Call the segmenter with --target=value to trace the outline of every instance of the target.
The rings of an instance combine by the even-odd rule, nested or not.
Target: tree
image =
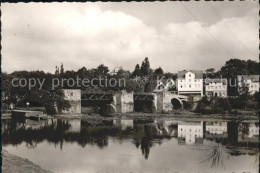
[[[221,69],[220,73],[223,77],[228,79],[229,83],[228,84],[228,95],[232,96],[233,95],[237,95],[237,88],[236,86],[232,86],[229,84],[235,85],[236,83],[237,75],[246,75],[247,73],[247,62],[243,60],[237,59],[230,59],[230,60],[225,63],[225,64]]]
[[[96,70],[97,74],[100,75],[106,75],[109,71],[108,67],[103,64],[102,64],[98,66]]]
[[[142,63],[141,68],[141,72],[143,76],[148,76],[150,73],[150,63],[148,58],[146,57],[144,61]]]
[[[257,61],[247,60],[247,71],[249,75],[258,75],[259,73],[259,63],[255,62]]]
[[[208,68],[210,69],[206,69],[206,73],[214,73],[215,72],[215,68]]]
[[[154,82],[153,77],[153,72],[150,68],[150,70],[148,74],[148,78],[149,76],[147,83],[145,85],[145,90],[143,91],[148,92],[153,92],[155,87],[154,88],[154,84],[153,80]]]
[[[4,83],[3,88],[2,88],[5,93],[8,93],[8,99],[10,99],[9,105],[11,103],[13,103],[19,105],[23,107],[24,107],[26,102],[30,102],[31,107],[32,106],[44,106],[48,114],[53,115],[57,113],[55,108],[56,106],[59,110],[66,109],[70,106],[68,101],[65,100],[64,97],[61,86],[56,88],[52,91],[52,81],[53,77],[57,77],[51,73],[47,73],[47,74],[42,71],[33,71],[29,72],[25,71],[16,71],[9,75],[7,74],[2,75],[3,78],[4,76]],[[23,78],[28,81],[28,79],[38,79],[41,81],[45,80],[41,89],[39,83],[36,84],[33,88],[29,89],[27,85],[27,87],[23,87],[19,85],[17,86],[13,86],[12,87],[11,82],[13,78]]]
[[[59,73],[59,69],[56,65],[55,67],[55,75],[58,75]]]
[[[61,74],[65,73],[64,72],[64,68],[62,63],[61,62],[60,73]]]
[[[160,67],[156,69],[155,69],[154,73],[154,77],[161,77],[165,74],[164,73],[161,67]]]
[[[139,65],[138,63],[135,67],[135,68],[132,74],[132,77],[141,76],[141,70]]]

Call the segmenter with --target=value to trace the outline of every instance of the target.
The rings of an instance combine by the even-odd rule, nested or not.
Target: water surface
[[[8,120],[2,120],[2,147],[10,153],[22,157],[26,158],[38,164],[44,168],[58,173],[73,172],[161,172],[239,172],[258,172],[259,152],[258,148],[259,144],[259,126],[258,122],[253,123],[241,122],[211,121],[188,121],[169,119],[170,120],[152,119],[149,121],[142,121],[133,119],[115,120],[109,120],[89,123],[87,121],[75,119],[66,120],[58,119],[52,119],[43,121],[25,120],[21,121],[10,119]]]

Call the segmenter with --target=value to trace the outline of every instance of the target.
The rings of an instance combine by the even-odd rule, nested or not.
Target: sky
[[[2,70],[9,73],[20,70],[41,70],[54,73],[55,67],[63,63],[65,70],[77,70],[84,66],[88,69],[94,68],[101,64],[105,64],[111,70],[117,66],[121,66],[126,70],[132,71],[137,63],[140,64],[147,56],[153,69],[160,67],[166,72],[174,73],[180,70],[204,70],[208,68],[214,68],[218,70],[228,60],[232,58],[258,60],[258,47],[259,43],[258,32],[258,1],[216,2],[207,2],[203,1],[193,2],[174,2],[120,2],[56,3],[1,3],[2,38],[1,42],[2,48]]]

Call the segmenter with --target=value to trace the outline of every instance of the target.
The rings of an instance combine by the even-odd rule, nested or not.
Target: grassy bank
[[[27,159],[16,156],[11,154],[4,150],[2,150],[2,172],[5,173],[25,172],[36,173],[53,173],[50,171],[46,170],[42,168],[38,165],[32,162]]]

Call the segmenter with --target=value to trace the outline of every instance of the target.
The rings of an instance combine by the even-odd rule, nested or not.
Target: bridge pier
[[[114,101],[112,102],[114,103],[118,113],[129,113],[134,111],[134,105],[133,92],[127,92],[124,90],[123,90],[119,92],[114,95],[113,98]]]
[[[185,96],[179,95],[173,92],[174,93],[170,92],[158,92],[157,94],[156,92],[157,98],[157,112],[160,113],[171,111],[174,108],[172,103],[172,99],[176,99],[180,104],[183,109],[183,102],[182,102],[183,100],[187,101],[187,96]]]

